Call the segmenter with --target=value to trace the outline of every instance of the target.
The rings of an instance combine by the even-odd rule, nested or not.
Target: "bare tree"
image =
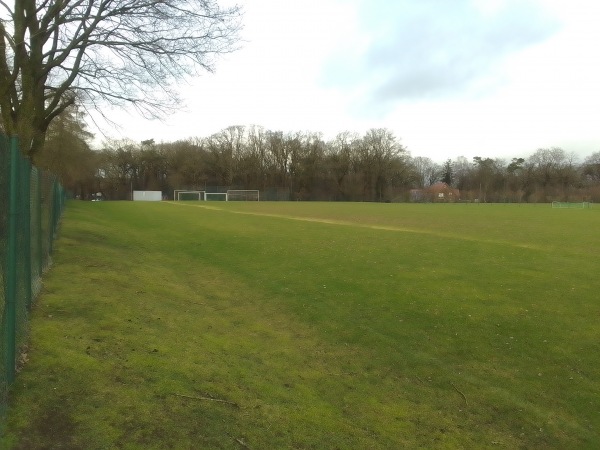
[[[145,115],[155,117],[179,104],[173,85],[175,81],[204,70],[213,71],[217,55],[235,50],[240,28],[240,6],[221,8],[215,0],[15,0],[12,6],[0,0],[0,110],[4,132],[20,136],[23,152],[33,157],[42,148],[49,123],[75,101],[96,109],[105,102],[114,105],[131,104]]]
[[[583,164],[583,174],[586,179],[590,182],[595,184],[600,183],[600,151],[594,153],[586,158]]]
[[[421,156],[417,156],[410,160],[412,166],[413,174],[417,187],[422,188],[432,185],[440,179],[441,167],[430,158]]]
[[[362,140],[358,150],[359,158],[358,164],[363,176],[363,187],[365,198],[371,200],[380,201],[384,201],[384,191],[389,186],[391,178],[394,159],[402,157],[406,150],[397,140],[393,133],[390,130],[383,128],[368,130]]]
[[[340,200],[345,200],[348,194],[345,190],[345,182],[352,172],[355,158],[355,151],[360,138],[358,134],[347,131],[338,134],[333,141],[329,143],[326,149],[326,156],[328,163],[329,169],[335,181],[337,191],[334,197]]]
[[[473,168],[469,160],[464,156],[459,156],[454,159],[452,165],[452,169],[454,176],[454,186],[461,190],[461,191],[470,189],[471,176],[473,171]]]
[[[242,126],[231,126],[211,136],[205,140],[205,144],[208,151],[211,156],[211,161],[215,180],[219,185],[226,186],[232,185],[234,179],[237,174],[237,167],[245,145],[245,128]]]

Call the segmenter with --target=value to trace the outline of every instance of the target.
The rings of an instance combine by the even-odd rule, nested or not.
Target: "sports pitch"
[[[67,205],[52,270],[46,275],[44,290],[33,313],[28,361],[15,382],[3,446],[26,448],[330,448],[600,448],[600,316],[599,289],[600,209],[552,209],[550,205],[422,204],[218,202],[72,202]]]

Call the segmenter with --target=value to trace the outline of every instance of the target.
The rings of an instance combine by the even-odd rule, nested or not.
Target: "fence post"
[[[32,280],[32,245],[31,236],[32,232],[31,211],[31,175],[32,167],[29,159],[25,160],[21,159],[20,182],[22,195],[20,199],[22,211],[22,222],[24,230],[23,241],[24,273],[25,303],[27,310],[30,310],[32,303]]]
[[[7,272],[6,287],[5,310],[4,319],[5,317],[5,366],[7,383],[10,384],[14,382],[16,369],[15,365],[16,361],[16,317],[17,259],[16,250],[17,246],[18,194],[18,176],[20,175],[19,166],[20,158],[18,146],[18,139],[11,136],[10,141],[9,202],[9,215],[7,249]]]
[[[43,247],[42,224],[42,183],[43,179],[41,170],[37,168],[37,192],[36,196],[37,206],[37,220],[36,227],[37,245],[39,250],[38,267],[38,271],[40,278],[42,275],[44,267],[43,262]]]
[[[56,220],[57,214],[56,210],[57,206],[56,204],[57,200],[57,182],[53,178],[51,192],[47,194],[51,197],[50,219],[50,223],[48,240],[48,253],[50,256],[53,252],[53,245],[56,234]]]

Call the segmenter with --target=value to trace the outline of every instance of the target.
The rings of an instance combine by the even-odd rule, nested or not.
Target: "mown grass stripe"
[[[513,246],[523,248],[538,250],[543,250],[543,248],[531,244],[515,243],[505,240],[495,240],[480,238],[475,238],[468,236],[463,236],[452,233],[445,233],[423,229],[419,229],[403,227],[378,225],[371,225],[339,220],[329,219],[325,219],[314,217],[305,217],[289,215],[231,210],[202,204],[177,202],[164,202],[172,205],[194,207],[208,210],[228,212],[228,213],[290,220],[319,223],[331,225],[335,225],[386,231],[429,235],[447,239],[451,239],[477,242],[507,246]]]

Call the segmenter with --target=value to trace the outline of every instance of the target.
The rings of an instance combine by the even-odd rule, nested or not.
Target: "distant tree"
[[[269,158],[272,162],[272,178],[276,185],[276,186],[288,188],[291,190],[290,181],[290,176],[291,148],[289,144],[289,136],[285,136],[282,131],[268,131],[266,135],[266,146],[269,156]]]
[[[134,187],[141,190],[158,190],[163,191],[167,190],[167,158],[159,145],[154,144],[154,140],[143,141],[134,153],[134,157],[137,167],[137,173],[138,177],[136,185]]]
[[[205,142],[205,147],[211,157],[210,162],[213,178],[213,182],[218,185],[227,186],[231,186],[237,175],[239,162],[245,145],[245,127],[241,126],[230,126],[210,136]]]
[[[528,158],[526,164],[532,176],[532,183],[534,183],[536,190],[536,196],[535,201],[548,201],[556,199],[567,199],[578,182],[579,178],[574,154],[570,154],[561,148],[555,147],[551,148],[541,148]]]
[[[431,159],[427,157],[418,156],[410,159],[409,162],[411,166],[417,187],[423,188],[431,185],[440,180],[441,167]]]
[[[322,138],[322,134],[314,132],[307,132],[305,133],[298,133],[293,142],[298,143],[292,149],[292,166],[295,173],[295,192],[299,195],[299,199],[308,200],[316,200],[328,195],[324,191],[327,181],[327,168],[325,164],[325,143]]]
[[[335,181],[336,191],[334,198],[338,200],[348,200],[350,194],[346,185],[346,181],[349,177],[353,170],[355,151],[358,142],[360,138],[358,134],[346,131],[338,134],[333,141],[329,142],[326,149],[326,159],[328,163],[328,167],[331,175]]]
[[[500,161],[489,158],[485,158],[477,156],[473,158],[474,173],[473,174],[474,188],[479,191],[478,199],[483,202],[488,202],[490,194],[492,194],[498,186],[494,184],[501,177],[502,165]]]
[[[103,101],[114,105],[131,104],[146,115],[154,116],[180,105],[176,92],[172,87],[175,81],[201,70],[213,70],[216,56],[233,51],[238,40],[240,10],[238,6],[222,8],[213,0],[15,0],[13,6],[3,2],[0,17],[0,111],[4,132],[20,137],[23,152],[33,157],[41,151],[51,121],[76,102],[97,108]]]
[[[525,194],[526,180],[526,173],[524,165],[526,159],[522,158],[513,158],[506,168],[506,187],[507,195],[511,201],[521,202]]]
[[[121,200],[130,199],[132,189],[137,188],[138,184],[140,170],[136,155],[139,146],[131,140],[123,139],[125,140],[109,140],[103,143],[103,146],[98,155],[98,174],[99,190],[103,192],[109,199]]]
[[[381,201],[385,200],[386,188],[390,186],[393,173],[394,161],[402,157],[406,150],[399,143],[393,133],[389,130],[384,128],[368,130],[360,143],[358,149],[359,159],[357,163],[361,169],[363,180],[363,184],[364,200],[370,200]]]
[[[594,153],[586,158],[580,168],[582,180],[582,184],[585,190],[582,194],[582,198],[596,202],[600,201],[600,151]]]
[[[267,144],[266,146],[267,133],[262,127],[256,126],[250,126],[247,131],[247,143],[242,166],[244,170],[245,188],[263,189],[267,186],[269,175],[270,158],[268,157]]]
[[[442,170],[442,174],[441,181],[445,183],[450,186],[453,183],[454,179],[452,160],[448,158],[443,165]]]
[[[507,167],[507,172],[511,174],[514,174],[518,172],[523,169],[523,165],[526,159],[522,158],[512,158],[511,162]]]
[[[208,179],[207,171],[208,157],[200,139],[189,139],[168,143],[162,144],[163,149],[166,160],[167,179],[169,195],[171,195],[173,189],[205,190]]]
[[[51,124],[47,132],[47,141],[45,146],[38,156],[37,164],[41,168],[47,169],[58,176],[61,183],[71,194],[83,197],[95,191],[95,178],[97,170],[97,155],[90,147],[89,143],[94,135],[88,131],[82,115],[79,109],[74,105],[63,111]]]
[[[452,164],[452,168],[454,179],[454,186],[463,191],[471,189],[472,180],[473,166],[465,156],[460,156],[455,158]]]
[[[592,183],[600,183],[600,152],[596,152],[591,155],[587,157],[584,161],[582,168],[584,176]]]

